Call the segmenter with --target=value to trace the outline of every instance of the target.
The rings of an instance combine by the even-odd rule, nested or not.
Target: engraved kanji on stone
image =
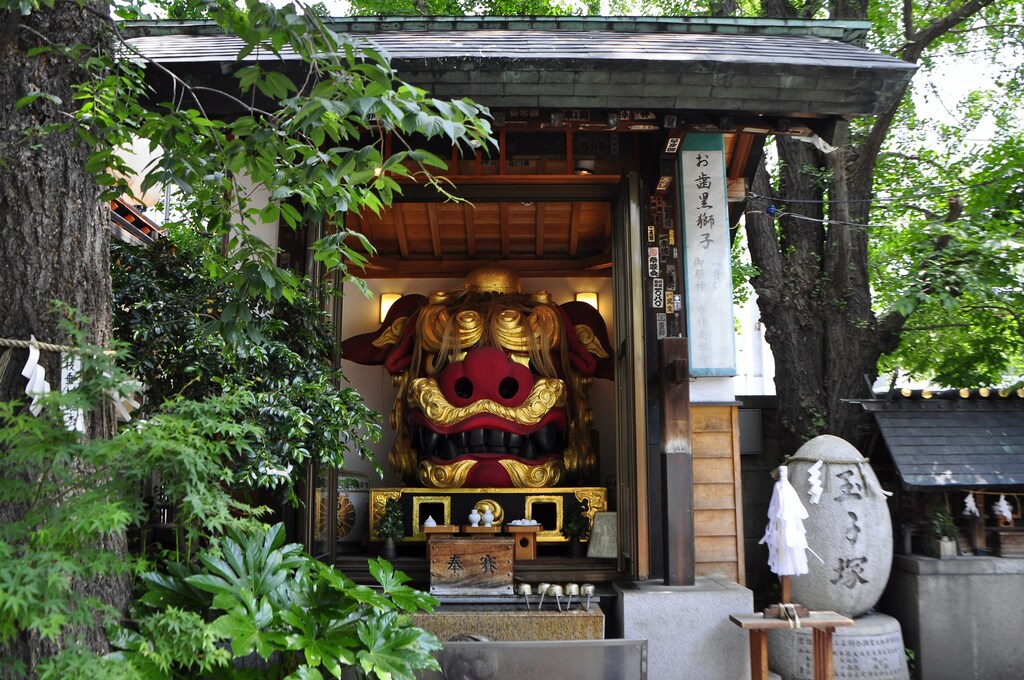
[[[835,570],[836,578],[829,581],[834,585],[841,585],[851,589],[861,584],[868,583],[868,580],[863,577],[864,566],[867,561],[867,557],[857,557],[853,558],[838,558],[838,566]]]
[[[452,555],[449,560],[447,568],[450,572],[456,573],[463,570],[464,568],[461,557],[458,555]]]
[[[495,573],[497,570],[497,564],[496,557],[488,554],[480,558],[481,568],[484,573]]]
[[[848,541],[855,544],[858,539],[861,532],[861,528],[858,522],[858,517],[856,513],[851,511],[848,515],[851,521],[850,526],[846,528],[845,536]]]
[[[848,469],[836,475],[843,482],[840,486],[840,495],[835,497],[834,500],[841,501],[851,499],[859,500],[863,498],[862,492],[863,488],[862,484],[854,478],[855,472],[853,469]]]

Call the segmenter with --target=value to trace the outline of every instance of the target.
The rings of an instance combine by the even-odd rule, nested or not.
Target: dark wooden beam
[[[664,576],[666,585],[693,585],[695,581],[695,540],[693,494],[693,467],[691,441],[687,342],[685,338],[664,338],[658,342],[661,408],[663,545],[664,559]]]
[[[519,202],[586,201],[612,201],[618,196],[619,175],[594,175],[582,177],[573,175],[557,176],[517,175],[454,176],[450,178],[455,185],[448,190],[454,195],[472,202],[498,202],[502,201]],[[402,184],[402,194],[395,197],[395,203],[410,202],[441,202],[451,200],[430,185]]]
[[[501,253],[503,257],[508,257],[511,248],[510,241],[509,212],[509,208],[507,203],[502,203],[499,207],[499,222],[501,249]]]
[[[436,258],[442,257],[442,249],[441,245],[439,221],[437,211],[437,204],[432,203],[427,206],[430,233],[433,253]]]
[[[474,258],[477,253],[476,231],[475,224],[475,215],[473,206],[466,203],[463,207],[465,222],[467,246],[467,253],[469,258]]]
[[[535,242],[535,256],[540,257],[544,256],[545,245],[545,211],[543,203],[536,203],[534,207],[535,209],[535,228],[534,232]]]
[[[364,279],[390,278],[463,277],[478,267],[489,265],[499,265],[515,272],[524,278],[543,277],[611,276],[611,259],[604,256],[571,259],[539,258],[531,256],[527,258],[499,258],[447,259],[439,261],[432,259],[402,260],[380,257],[372,257],[365,270],[354,273]]]
[[[575,256],[578,251],[579,236],[581,216],[580,215],[581,210],[575,202],[570,205],[571,215],[570,219],[569,242],[569,256]]]
[[[409,257],[409,250],[406,231],[404,223],[403,212],[400,207],[392,211],[400,254],[404,258]]]

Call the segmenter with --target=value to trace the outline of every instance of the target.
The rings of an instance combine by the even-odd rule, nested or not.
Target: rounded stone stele
[[[871,613],[856,619],[854,626],[835,628],[832,647],[835,680],[910,680],[900,623],[896,619],[885,614]],[[812,628],[773,630],[768,634],[769,664],[784,680],[813,680],[813,641]]]
[[[849,617],[858,617],[876,605],[888,581],[893,558],[893,536],[889,509],[874,471],[855,447],[839,437],[823,434],[804,444],[788,462],[789,478],[810,515],[804,523],[808,545],[825,563],[808,554],[809,573],[790,578],[792,601],[813,610],[831,610]],[[810,501],[808,471],[818,459],[824,461],[820,471],[823,491],[817,504]]]

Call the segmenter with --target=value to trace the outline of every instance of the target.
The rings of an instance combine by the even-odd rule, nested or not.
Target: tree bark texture
[[[54,53],[28,56],[31,49],[47,45],[89,45],[95,50],[106,50],[102,18],[110,11],[105,3],[89,0],[81,10],[75,3],[57,1],[56,6],[26,15],[0,11],[0,338],[67,344],[68,338],[58,327],[58,315],[52,311],[52,301],[60,301],[88,316],[91,342],[105,346],[111,337],[111,287],[109,269],[108,207],[101,202],[97,185],[84,169],[88,151],[72,130],[40,136],[34,133],[45,125],[72,123],[73,85],[86,77],[75,61]],[[0,651],[33,666],[43,657],[60,649],[62,641],[46,642],[28,632]],[[9,367],[0,378],[0,399],[24,399],[26,382],[20,373],[28,354],[26,349],[11,349]],[[123,609],[128,598],[128,582],[79,583],[79,589]],[[90,437],[111,436],[114,425],[111,409],[87,417],[86,431]],[[40,359],[52,388],[60,389],[59,354],[42,352]],[[61,105],[42,100],[16,110],[13,104],[24,96],[40,91],[60,97]],[[106,648],[105,632],[98,626],[84,634],[88,642],[96,651]],[[18,514],[18,507],[0,506],[0,521],[8,522]],[[108,548],[124,551],[124,536],[110,537]],[[8,349],[0,346],[0,356]]]
[[[752,280],[776,365],[776,387],[784,453],[791,454],[803,443],[817,434],[830,433],[857,444],[864,419],[859,408],[846,400],[869,397],[883,343],[871,305],[867,263],[867,233],[859,214],[850,210],[852,196],[864,197],[860,191],[850,192],[850,187],[864,187],[863,177],[852,177],[846,163],[846,148],[838,138],[839,148],[827,158],[808,143],[782,138],[777,140],[780,162],[778,188],[772,188],[766,169],[760,167],[752,189],[756,195],[776,197],[775,205],[786,213],[776,219],[762,213],[748,214],[746,227],[752,262],[760,272]],[[828,220],[824,212],[825,187],[830,191]]]
[[[775,219],[757,211],[748,211],[746,229],[752,262],[760,271],[752,280],[776,365],[776,380],[783,451],[789,455],[811,437],[827,432],[858,444],[864,414],[848,400],[871,396],[869,385],[876,379],[879,356],[896,348],[907,318],[892,310],[877,319],[872,309],[868,268],[868,238],[875,165],[900,103],[897,98],[888,109],[877,114],[867,135],[853,143],[847,137],[846,123],[841,123],[836,138],[828,141],[839,148],[826,156],[806,144],[782,137],[776,139],[780,165],[778,187],[773,187],[763,164],[751,189],[755,194],[775,199],[774,206],[787,214]],[[897,57],[914,64],[933,43],[992,4],[996,0],[968,0],[927,23],[916,24],[912,6],[906,4],[903,19],[906,42]],[[868,3],[863,0],[833,0],[828,7],[831,19],[867,19]],[[799,17],[801,11],[789,0],[761,0],[764,16]]]

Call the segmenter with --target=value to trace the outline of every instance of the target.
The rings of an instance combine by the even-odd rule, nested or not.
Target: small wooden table
[[[767,634],[770,630],[798,628],[813,628],[813,648],[814,680],[834,680],[834,669],[832,649],[832,636],[836,627],[854,625],[854,620],[832,611],[810,611],[808,616],[800,617],[798,627],[789,620],[780,618],[765,618],[762,613],[736,614],[730,616],[731,621],[749,632],[752,680],[767,680],[769,676],[767,640]]]

